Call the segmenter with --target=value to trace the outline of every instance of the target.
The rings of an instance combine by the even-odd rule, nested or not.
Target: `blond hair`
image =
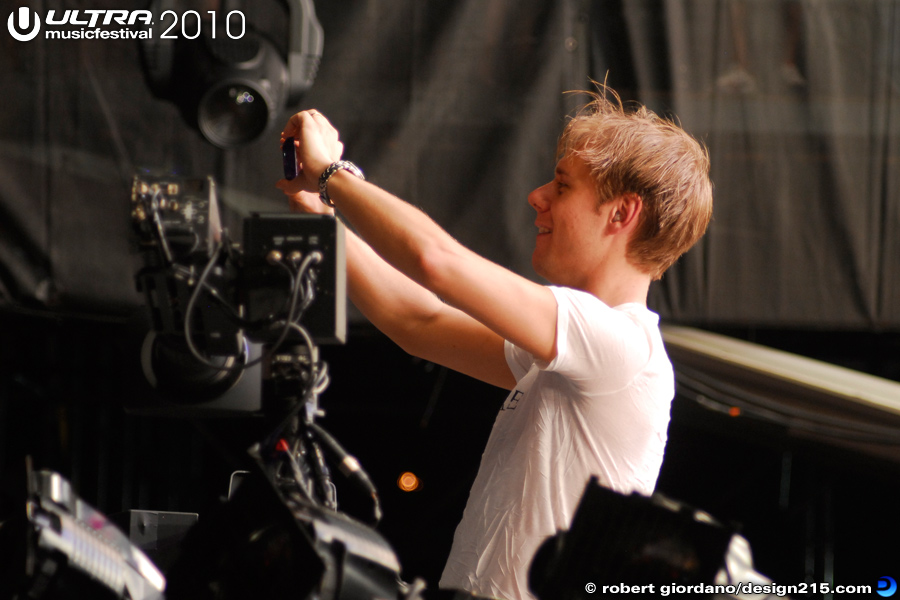
[[[639,223],[627,247],[627,257],[633,264],[656,280],[685,252],[699,240],[705,232],[712,215],[712,184],[709,177],[709,155],[705,148],[678,125],[639,105],[626,110],[619,96],[606,86],[598,85],[599,92],[586,92],[593,98],[568,123],[559,140],[557,151],[560,158],[571,153],[586,162],[596,182],[601,204],[627,194],[636,194],[643,200]]]

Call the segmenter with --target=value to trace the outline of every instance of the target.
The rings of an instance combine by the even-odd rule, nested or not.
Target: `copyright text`
[[[872,592],[872,586],[868,585],[844,586],[834,586],[828,583],[804,583],[793,585],[785,585],[774,583],[739,583],[724,585],[700,584],[689,585],[675,584],[668,584],[658,585],[654,584],[636,585],[621,584],[597,586],[593,583],[586,583],[585,590],[589,593],[599,592],[603,594],[639,594],[643,595],[656,594],[663,596],[691,594],[705,595],[714,594],[725,594],[735,596],[740,594],[755,595],[765,594],[783,597],[791,595],[818,594],[867,594]]]

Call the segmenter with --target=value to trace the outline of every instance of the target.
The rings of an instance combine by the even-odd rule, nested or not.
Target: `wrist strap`
[[[321,202],[331,207],[335,207],[329,196],[327,190],[327,185],[329,180],[334,174],[340,170],[346,170],[357,177],[364,180],[366,180],[362,172],[356,165],[349,161],[338,161],[333,163],[320,175],[318,183],[319,195]]]

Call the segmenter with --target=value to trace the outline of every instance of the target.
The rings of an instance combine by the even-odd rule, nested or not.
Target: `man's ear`
[[[638,194],[628,193],[617,198],[612,202],[611,219],[611,224],[621,229],[626,229],[636,224],[642,209],[642,199]]]

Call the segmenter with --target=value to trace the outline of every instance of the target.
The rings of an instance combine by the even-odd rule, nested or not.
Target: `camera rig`
[[[315,420],[322,415],[317,398],[329,384],[327,364],[321,361],[317,344],[344,343],[346,336],[346,285],[343,223],[331,216],[287,214],[254,214],[242,221],[242,244],[234,243],[222,223],[214,179],[136,175],[131,194],[132,221],[143,263],[135,278],[150,312],[151,330],[143,343],[142,360],[145,377],[158,391],[187,403],[220,395],[235,385],[244,374],[259,368],[263,413],[273,423],[270,434],[249,449],[252,465],[248,476],[218,514],[204,519],[190,531],[185,542],[197,551],[183,553],[190,563],[175,563],[170,598],[204,597],[202,590],[228,588],[231,581],[236,591],[215,598],[241,598],[240,586],[232,581],[234,569],[225,567],[236,555],[269,569],[256,588],[293,597],[322,599],[377,598],[418,599],[423,584],[406,585],[399,580],[399,565],[389,545],[374,529],[339,512],[330,467],[335,467],[372,499],[372,521],[378,523],[381,513],[377,492],[359,463]],[[287,548],[285,556],[300,563],[289,565],[260,559],[278,547]],[[287,575],[300,569],[303,577]],[[228,524],[239,524],[228,534]]]
[[[211,176],[204,179],[135,177],[131,195],[133,221],[145,266],[137,274],[138,285],[151,308],[154,330],[167,335],[183,335],[200,361],[209,358],[198,354],[225,356],[241,354],[240,339],[277,346],[284,342],[305,341],[307,336],[319,343],[343,343],[346,338],[346,279],[344,267],[344,229],[342,223],[331,216],[290,214],[254,214],[243,222],[243,245],[232,242],[221,222],[216,185]]]

